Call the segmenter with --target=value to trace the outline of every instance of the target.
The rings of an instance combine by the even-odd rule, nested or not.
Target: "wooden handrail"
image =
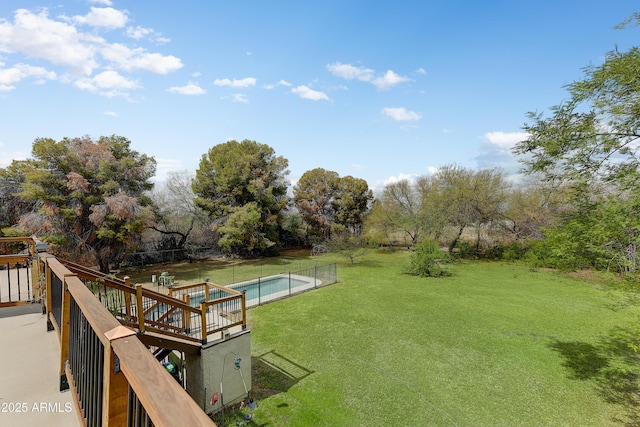
[[[127,285],[126,281],[110,275],[99,272],[79,264],[66,260],[61,260],[62,264],[66,266],[69,270],[76,274],[80,277],[87,280],[94,281],[99,281],[104,282],[115,285],[127,286],[130,287],[130,285]]]
[[[13,254],[11,255],[0,255],[0,265],[5,265],[8,263],[13,263],[24,262],[28,261],[31,257],[31,255],[25,254]]]
[[[123,407],[122,403],[123,387],[131,387],[154,425],[160,427],[181,425],[200,426],[216,426],[212,421],[157,361],[135,335],[126,335],[120,338],[109,339],[106,334],[117,328],[121,328],[120,323],[95,297],[79,278],[54,257],[44,259],[51,273],[62,279],[66,299],[72,298],[105,349],[105,360],[103,374],[105,383],[103,399],[103,425],[109,426],[121,424]],[[69,347],[69,334],[62,332],[61,337],[61,347]],[[64,371],[71,375],[66,359],[67,351],[62,350],[61,355],[65,366]],[[124,378],[117,376],[117,366],[112,354],[116,356]],[[68,322],[69,303],[65,300],[65,322]],[[75,391],[75,386],[71,383],[71,388]],[[140,298],[142,289],[138,288]],[[173,305],[176,300],[170,300]]]
[[[156,427],[192,426],[216,426],[213,422],[156,360],[141,342],[135,338],[122,338],[112,342],[111,347],[120,360],[120,368]]]

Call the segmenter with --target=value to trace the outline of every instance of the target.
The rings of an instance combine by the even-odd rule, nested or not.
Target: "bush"
[[[462,241],[457,244],[458,250],[456,256],[461,259],[469,259],[471,260],[479,258],[479,253],[475,245],[465,241]]]
[[[448,253],[442,251],[436,241],[432,240],[428,240],[417,245],[415,251],[412,255],[406,270],[406,274],[423,277],[437,277],[450,276],[452,272],[444,265],[450,261]]]

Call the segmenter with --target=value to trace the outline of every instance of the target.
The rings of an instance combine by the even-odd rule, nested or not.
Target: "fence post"
[[[288,282],[289,292],[289,296],[291,296],[291,272],[289,272],[288,275]]]
[[[125,305],[125,312],[127,323],[131,320],[132,316],[131,303],[131,296],[130,292],[125,291],[124,293]],[[128,276],[124,276],[125,286],[131,288],[130,277]]]
[[[39,276],[39,272],[40,264],[38,255],[34,254],[30,262],[31,267],[31,271],[32,293],[34,302],[40,302],[40,291],[39,284],[40,286]],[[38,284],[38,286],[35,285]]]
[[[46,291],[46,310],[47,328],[47,332],[55,330],[53,324],[51,320],[52,312],[51,314],[52,306],[51,279],[51,273],[52,275],[51,269],[48,262],[47,263],[45,259],[45,269]]]
[[[258,303],[260,306],[261,302],[261,279],[259,276],[258,281]]]
[[[144,333],[145,329],[145,322],[143,304],[143,297],[142,293],[143,287],[141,284],[136,284],[136,304],[137,308],[138,326],[140,333]]]
[[[11,302],[12,302],[11,295],[11,282],[10,271],[11,271],[9,262],[8,264],[7,262],[6,268],[7,272],[8,288],[8,301]]]
[[[314,267],[314,288],[317,288],[317,262],[316,265]]]
[[[207,306],[206,302],[200,304],[201,314],[201,340],[202,344],[206,344],[207,342],[207,319],[206,317],[207,313],[206,306]]]
[[[246,288],[242,293],[241,303],[242,319],[242,329],[245,330],[247,326],[246,315]]]
[[[188,334],[190,333],[191,325],[191,312],[189,311],[182,310],[183,322],[183,324],[186,330],[185,332]],[[187,294],[183,296],[184,300],[185,303],[190,306],[190,296],[191,295]]]
[[[21,301],[21,293],[20,284],[21,286],[20,279],[20,264],[18,263],[16,263],[15,268],[16,266],[17,280],[18,297],[18,301]]]

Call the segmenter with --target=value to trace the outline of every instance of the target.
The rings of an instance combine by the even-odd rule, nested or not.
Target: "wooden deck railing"
[[[36,239],[29,237],[2,237],[0,240],[1,245],[0,250],[0,307],[29,304],[40,300],[43,290],[38,286],[39,282],[38,278],[40,273],[37,269],[37,264],[34,269],[32,265],[32,260],[36,253]]]
[[[80,420],[85,426],[175,426],[179,425],[202,426],[216,426],[211,420],[160,364],[145,345],[153,345],[188,352],[199,352],[202,344],[207,343],[207,336],[216,333],[226,334],[230,328],[238,326],[246,328],[246,297],[244,293],[207,282],[173,289],[166,295],[140,285],[132,286],[128,278],[119,279],[45,253],[35,253],[37,239],[25,238],[0,238],[0,243],[26,242],[30,247],[29,253],[5,255],[4,259],[8,264],[25,262],[31,270],[33,287],[39,289],[49,329],[55,331],[60,341],[59,375],[61,391],[70,389],[73,393]]]
[[[81,422],[87,426],[182,426],[215,426],[213,422],[158,362],[138,338],[135,331],[122,325],[76,274],[72,272],[53,256],[43,258],[47,288],[47,304],[49,320],[59,337],[61,349],[59,371],[61,389],[69,388],[73,393]]]
[[[103,305],[123,324],[137,329],[141,333],[152,332],[201,344],[207,344],[208,336],[239,325],[246,329],[246,307],[244,295],[237,291],[206,282],[169,289],[168,295],[153,290],[140,285],[132,286],[128,277],[120,279],[96,271],[68,261],[61,262],[88,286]]]
[[[182,299],[189,304],[195,305],[199,308],[201,315],[200,321],[202,322],[201,329],[205,331],[205,335],[211,335],[217,333],[223,333],[233,327],[238,326],[246,327],[246,294],[230,288],[221,286],[208,282],[186,285],[169,289],[169,295],[173,297]]]

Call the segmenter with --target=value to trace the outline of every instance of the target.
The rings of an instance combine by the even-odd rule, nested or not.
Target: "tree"
[[[368,210],[370,201],[373,199],[373,194],[365,180],[350,176],[346,176],[339,179],[334,195],[333,203],[335,214],[335,222],[349,230],[352,235],[359,236],[362,232],[363,217]]]
[[[273,250],[279,239],[284,211],[288,203],[286,178],[288,161],[281,156],[276,156],[274,150],[267,145],[248,140],[240,142],[233,140],[212,147],[201,159],[193,185],[193,190],[196,196],[195,203],[207,212],[214,220],[214,227],[220,234],[219,246],[230,253],[244,255],[263,254]]]
[[[415,245],[425,236],[440,236],[447,220],[443,210],[438,204],[438,192],[435,179],[429,176],[421,176],[414,180],[402,180],[385,185],[381,194],[374,202],[367,221],[367,233],[371,235],[382,234],[391,244],[394,235],[406,235],[409,239],[411,245]]]
[[[474,226],[476,233],[476,251],[479,251],[483,229],[488,228],[504,220],[504,213],[508,187],[505,179],[504,172],[498,169],[484,169],[476,171],[454,165],[449,165],[439,169],[435,177],[439,200],[438,205],[440,210],[445,213],[449,223],[457,229],[456,234],[449,244],[449,252],[452,253],[466,227]]]
[[[184,249],[188,242],[192,241],[194,233],[198,235],[204,234],[204,228],[208,227],[209,223],[206,213],[194,203],[195,195],[192,189],[194,175],[187,171],[168,173],[166,181],[162,185],[158,186],[149,194],[153,203],[155,216],[155,222],[149,228],[162,236],[159,242],[157,240],[155,249],[161,250],[172,249]]]
[[[22,163],[14,162],[5,169],[0,169],[0,229],[2,229],[2,234],[10,234],[13,232],[10,228],[17,224],[21,216],[33,210],[36,204],[36,201],[27,201],[17,195],[20,191],[25,181],[25,175],[23,170],[21,169]]]
[[[568,85],[571,98],[568,102],[551,108],[552,116],[544,119],[543,114],[528,113],[529,123],[523,126],[529,137],[514,146],[514,153],[520,156],[526,172],[540,172],[548,179],[559,179],[573,184],[582,194],[586,194],[588,185],[594,182],[610,182],[628,188],[637,183],[639,161],[637,145],[640,121],[640,76],[637,72],[640,61],[640,49],[634,48],[624,54],[618,51],[610,52],[602,65],[586,67],[585,79]]]
[[[585,67],[584,79],[567,85],[570,98],[567,102],[551,108],[551,116],[546,118],[541,114],[528,113],[529,122],[523,127],[529,136],[514,147],[514,153],[520,156],[526,173],[541,173],[548,182],[560,182],[570,190],[573,208],[554,229],[548,229],[546,234],[555,233],[571,240],[571,246],[565,241],[556,256],[568,258],[575,257],[577,248],[591,265],[597,265],[602,254],[618,248],[616,259],[626,259],[620,271],[637,271],[638,261],[635,255],[638,242],[636,236],[640,230],[633,221],[621,223],[617,212],[634,213],[639,199],[640,161],[638,147],[640,135],[640,76],[637,71],[640,67],[640,50],[636,46],[625,53],[615,50],[607,54],[602,65]],[[584,252],[583,240],[600,243],[597,248]],[[594,215],[600,217],[605,224],[600,223],[598,227],[591,226]],[[567,229],[580,230],[581,234],[567,233]],[[600,215],[604,210],[612,215]],[[635,14],[630,20],[637,19]]]
[[[504,227],[513,240],[542,240],[544,229],[553,226],[561,217],[571,209],[566,188],[562,186],[555,186],[536,175],[532,175],[511,189],[507,196]]]
[[[424,226],[423,215],[425,212],[422,205],[423,199],[417,187],[413,185],[409,180],[402,180],[385,185],[377,207],[380,212],[376,213],[375,217],[382,221],[377,223],[377,226],[390,230],[400,231],[409,237],[411,244],[415,245],[425,230]]]
[[[357,235],[355,236],[345,230],[341,232],[333,233],[328,243],[329,249],[350,261],[351,265],[355,265],[356,260],[364,256],[368,253],[366,240],[361,236]]]
[[[318,236],[325,240],[329,237],[330,226],[334,219],[335,211],[335,207],[332,202],[340,179],[338,173],[333,171],[328,171],[322,168],[316,168],[304,173],[293,188],[294,199],[294,203],[298,210],[309,227],[308,234],[312,236]]]
[[[331,238],[332,231],[339,232],[346,230],[353,235],[361,235],[364,216],[369,208],[369,202],[374,198],[365,180],[349,176],[339,177],[338,173],[321,168],[317,168],[304,173],[293,189],[295,205],[309,227],[309,235],[327,240]]]
[[[81,262],[98,264],[102,272],[109,272],[109,263],[122,261],[126,251],[136,244],[143,227],[148,224],[152,216],[149,200],[142,194],[154,186],[149,180],[155,173],[155,159],[130,149],[130,141],[123,137],[113,135],[93,141],[89,136],[58,141],[47,138],[35,139],[32,149],[32,159],[14,162],[12,166],[23,171],[25,178],[18,196],[27,201],[35,202],[38,209],[22,216],[19,226],[41,237],[50,244],[50,249],[59,254]]]

